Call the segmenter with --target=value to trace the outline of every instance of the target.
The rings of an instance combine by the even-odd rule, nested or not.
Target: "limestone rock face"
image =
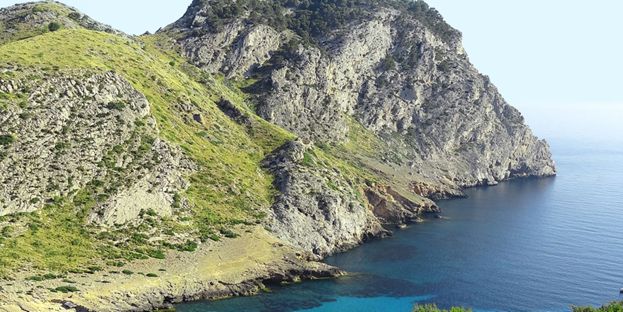
[[[352,129],[349,121],[353,120],[386,144],[384,153],[400,154],[392,159],[384,157],[367,157],[368,163],[378,164],[372,169],[388,177],[407,172],[410,176],[404,184],[415,194],[435,199],[461,195],[461,188],[489,184],[520,177],[555,175],[556,171],[547,143],[534,136],[520,113],[506,102],[489,80],[471,64],[462,46],[460,32],[448,26],[437,12],[418,2],[380,1],[355,7],[351,18],[319,33],[312,26],[307,32],[276,21],[292,17],[292,21],[309,17],[309,8],[304,9],[298,4],[273,5],[271,10],[277,17],[260,17],[232,3],[232,9],[221,19],[215,12],[228,6],[217,0],[195,0],[182,19],[164,29],[163,33],[171,35],[194,64],[211,73],[221,72],[234,79],[252,79],[253,84],[244,90],[253,96],[258,115],[297,134],[302,139],[324,145],[337,145],[350,142]],[[268,160],[268,167],[277,177],[277,186],[281,193],[274,206],[270,226],[279,236],[320,255],[346,248],[366,237],[383,233],[382,225],[417,220],[423,212],[438,210],[433,202],[404,202],[404,193],[385,187],[371,187],[365,190],[367,207],[363,207],[342,189],[339,175],[304,167],[299,162],[306,148],[296,144],[286,147]],[[327,23],[334,21],[321,15],[312,17]],[[336,183],[337,189],[327,188],[328,180]]]
[[[413,162],[429,176],[439,181],[448,179],[458,187],[488,184],[515,177],[554,175],[555,169],[547,144],[534,136],[517,110],[506,103],[487,77],[479,73],[470,62],[462,47],[460,33],[452,28],[441,33],[434,25],[446,24],[440,16],[432,22],[407,9],[381,3],[371,9],[371,13],[354,19],[343,28],[333,29],[313,38],[312,44],[291,44],[293,38],[299,38],[291,29],[279,30],[248,17],[247,11],[234,18],[223,19],[224,26],[215,29],[203,16],[216,1],[194,1],[183,19],[164,30],[181,34],[178,41],[191,57],[191,61],[210,72],[231,68],[238,69],[228,74],[241,77],[255,77],[261,80],[248,90],[256,95],[258,115],[294,132],[301,137],[322,143],[345,142],[349,129],[345,117],[352,116],[369,130],[394,142],[396,146],[410,155],[402,164]],[[249,41],[249,33],[262,38],[287,38],[291,41],[268,40],[271,44],[253,45],[239,43]],[[206,42],[202,45],[195,33],[207,33],[209,38],[229,38],[216,45]],[[268,55],[273,57],[239,58],[218,58],[213,55]],[[296,8],[285,7],[283,14],[296,14]],[[210,49],[211,53],[203,55],[191,51]]]
[[[296,245],[317,255],[322,256],[349,249],[370,238],[383,236],[391,233],[386,229],[387,225],[404,224],[418,220],[423,212],[438,212],[436,205],[430,201],[423,203],[416,203],[389,189],[379,189],[372,186],[366,188],[365,193],[368,198],[369,205],[362,204],[362,200],[357,197],[360,190],[353,189],[354,183],[337,169],[326,166],[322,159],[311,155],[313,147],[301,139],[287,144],[266,159],[265,166],[276,176],[275,185],[280,192],[268,221],[269,225],[279,238],[292,242]],[[315,161],[314,165],[308,164]]]
[[[106,185],[110,192],[100,195],[101,201],[93,213],[91,220],[109,224],[124,223],[137,217],[141,210],[153,209],[163,215],[171,215],[174,194],[185,188],[184,173],[192,169],[192,164],[175,148],[156,138],[155,122],[150,115],[149,102],[123,78],[115,73],[92,73],[84,71],[73,71],[60,73],[33,72],[13,79],[0,79],[0,91],[11,98],[0,116],[0,134],[11,138],[12,142],[1,147],[2,153],[0,160],[0,215],[34,211],[56,198],[69,197],[86,186],[96,184]]]
[[[377,236],[385,231],[371,211],[362,205],[356,198],[347,181],[337,172],[330,169],[307,166],[302,164],[309,147],[300,141],[296,141],[288,144],[267,159],[267,166],[276,177],[275,184],[281,193],[276,200],[269,223],[274,232],[280,237],[295,243],[306,250],[310,250],[318,255],[325,255],[336,251],[351,248],[359,244],[363,238]]]

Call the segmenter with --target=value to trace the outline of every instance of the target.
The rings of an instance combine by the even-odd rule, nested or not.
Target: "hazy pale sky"
[[[531,0],[511,1],[489,0],[427,0],[429,4],[438,9],[450,24],[463,32],[465,47],[472,61],[480,71],[490,76],[509,103],[520,109],[538,136],[553,139],[571,137],[585,137],[592,140],[602,139],[607,140],[619,139],[623,134],[623,92],[621,75],[623,71],[623,42],[620,37],[623,26],[623,0]],[[66,4],[75,7],[96,19],[131,34],[140,34],[148,30],[152,32],[174,21],[184,13],[191,0],[61,0]],[[0,0],[1,7],[24,1]]]

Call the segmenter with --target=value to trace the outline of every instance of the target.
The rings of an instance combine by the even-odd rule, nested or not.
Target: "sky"
[[[449,23],[463,33],[464,45],[471,60],[479,70],[490,77],[510,104],[520,109],[537,135],[549,139],[579,138],[588,140],[623,141],[623,89],[621,75],[623,71],[623,40],[621,40],[623,1],[617,0],[468,0],[426,0],[430,5],[438,9]],[[130,34],[141,34],[147,31],[153,32],[181,17],[191,0],[61,0],[66,4],[75,7],[98,20]],[[23,1],[0,0],[0,8]]]

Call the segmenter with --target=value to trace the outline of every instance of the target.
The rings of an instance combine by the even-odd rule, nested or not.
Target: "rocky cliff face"
[[[396,172],[409,172],[409,177],[402,181],[410,190],[427,197],[437,198],[460,194],[460,188],[487,184],[520,177],[555,175],[555,167],[547,144],[533,135],[519,112],[505,101],[488,79],[474,68],[462,47],[460,33],[446,24],[438,13],[420,1],[373,1],[334,3],[327,1],[313,1],[309,4],[285,2],[267,6],[263,1],[230,1],[193,1],[184,17],[163,31],[176,39],[184,54],[196,65],[209,73],[223,73],[231,79],[246,80],[253,83],[245,90],[253,95],[257,114],[264,118],[318,144],[339,145],[352,140],[352,119],[384,143],[384,151],[373,156],[365,155],[356,158],[381,175],[396,176]],[[331,235],[322,235],[316,241],[327,241],[334,246],[346,241],[338,233],[354,235],[359,239],[375,231],[376,216],[366,221],[365,215],[373,211],[355,207],[347,200],[330,200],[321,204],[297,189],[315,189],[309,185],[319,174],[297,179],[291,169],[280,198],[274,206],[273,224],[305,224],[316,229],[296,226],[282,232],[283,226],[274,226],[282,237],[298,243],[311,240],[293,232],[319,233],[318,226],[330,228]],[[343,222],[334,220],[361,220],[357,233],[342,228]],[[328,210],[333,211],[321,219],[314,216]],[[310,219],[304,222],[294,222],[298,215]],[[394,154],[398,157],[386,157],[381,154]],[[301,27],[300,19],[305,19],[307,23]]]
[[[148,101],[122,77],[111,72],[100,74],[83,71],[70,71],[58,73],[25,70],[18,68],[8,68],[4,71],[13,73],[11,78],[0,79],[0,91],[9,99],[2,102],[6,109],[0,117],[1,133],[11,141],[4,146],[0,163],[0,183],[4,186],[0,191],[0,215],[34,211],[59,198],[71,196],[89,184],[102,184],[108,192],[98,195],[99,203],[90,220],[111,225],[124,223],[136,219],[141,211],[153,210],[164,216],[172,215],[173,196],[189,187],[183,176],[191,172],[193,165],[175,148],[157,138],[157,132]]]

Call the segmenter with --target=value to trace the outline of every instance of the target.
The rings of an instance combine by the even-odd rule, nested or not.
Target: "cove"
[[[234,311],[409,311],[413,304],[433,302],[443,307],[464,306],[480,311],[569,311],[571,305],[598,305],[621,298],[619,291],[623,284],[623,150],[618,146],[598,146],[575,143],[553,143],[559,174],[557,178],[516,180],[495,186],[467,190],[468,198],[439,202],[445,219],[427,221],[396,232],[392,238],[373,241],[348,252],[328,258],[326,262],[340,267],[352,273],[345,278],[309,282],[278,288],[259,296],[218,301],[183,304],[176,307],[180,312]]]

